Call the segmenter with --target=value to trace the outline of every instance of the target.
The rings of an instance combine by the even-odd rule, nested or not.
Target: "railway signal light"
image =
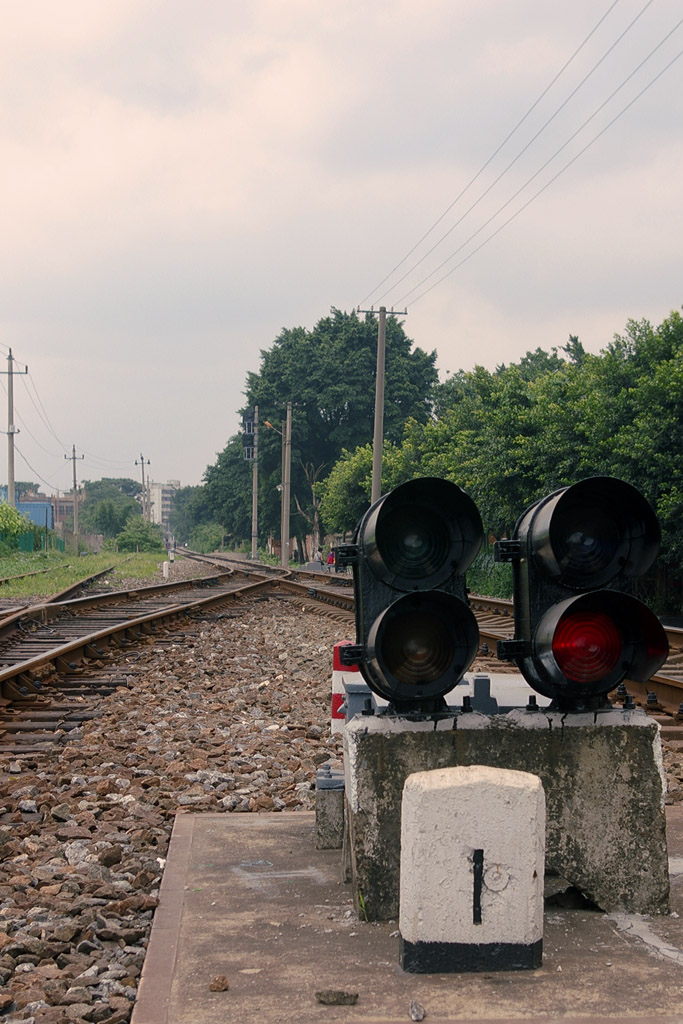
[[[498,642],[498,657],[513,660],[531,687],[553,700],[553,707],[563,710],[588,710],[607,705],[606,695],[626,678],[644,683],[664,662],[668,652],[666,634],[658,619],[644,604],[625,592],[630,580],[643,575],[654,562],[660,546],[660,531],[656,516],[641,493],[622,480],[597,476],[551,493],[529,507],[519,519],[512,539],[496,542],[495,559],[513,562],[515,639]]]
[[[374,503],[358,523],[352,544],[338,547],[338,564],[353,566],[357,643],[342,648],[341,654],[345,664],[357,664],[370,689],[388,701],[393,709],[431,713],[446,707],[442,696],[457,684],[477,653],[479,635],[475,617],[468,605],[464,574],[479,550],[484,535],[480,515],[472,499],[455,484],[436,478],[423,478],[404,483]]]

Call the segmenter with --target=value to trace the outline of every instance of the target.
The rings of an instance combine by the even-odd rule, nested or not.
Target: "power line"
[[[52,425],[39,394],[32,374],[29,374],[31,384],[40,408],[36,404],[28,388],[28,382],[25,383],[27,394],[37,411],[44,424],[63,450],[67,447],[59,437]]]
[[[39,448],[48,455],[57,459],[61,458],[62,453],[57,454],[46,449],[42,444],[35,436],[27,425],[24,419],[15,409],[15,415],[16,417],[22,425],[25,431]]]
[[[652,80],[606,125],[587,144],[523,205],[479,245],[454,267],[412,300],[413,305],[439,284],[463,265],[514,220],[570,167],[646,92],[683,55],[682,49]],[[429,278],[425,278],[422,284]]]
[[[19,448],[15,443],[15,449],[23,461],[38,480],[43,483],[49,488],[53,488],[54,485],[50,482],[44,479],[33,467],[28,461]]]
[[[403,264],[418,248],[454,207],[481,175],[522,125],[577,56],[620,0],[614,0],[579,46],[555,75],[538,97],[482,166],[464,187],[443,213],[437,219],[391,271],[365,296],[359,305],[364,305],[369,299]]]
[[[531,177],[474,232],[453,252],[425,277],[408,291],[401,299],[401,304],[452,259],[483,230],[542,172],[597,115],[647,62],[656,52],[674,33],[683,23],[683,17],[627,77],[593,112]],[[651,85],[657,79],[652,79]]]
[[[130,459],[121,459],[113,460],[106,457],[93,454],[82,448],[83,453],[88,457],[88,459],[96,463],[102,463],[106,467],[107,464],[113,467],[122,469],[129,468],[130,464]]]
[[[507,165],[480,196],[468,208],[428,251],[421,256],[390,288],[381,295],[377,301],[383,300],[385,296],[400,284],[449,236],[489,193],[511,169],[573,98],[638,21],[654,0],[649,0],[612,44],[526,144]],[[627,78],[619,88],[626,84]],[[547,166],[548,160],[540,170]],[[403,297],[398,304],[404,302]],[[631,72],[629,78],[636,72]]]

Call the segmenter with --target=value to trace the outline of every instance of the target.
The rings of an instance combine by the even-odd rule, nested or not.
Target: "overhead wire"
[[[665,74],[673,64],[683,56],[682,49],[662,68],[638,94],[580,150],[547,182],[512,215],[473,250],[450,270],[412,300],[413,305],[463,265],[495,237],[544,192],[596,142],[628,110],[639,100],[641,96]],[[441,268],[451,259],[454,254],[442,263]],[[429,274],[420,284],[424,283],[433,275]],[[398,302],[403,303],[405,295]]]
[[[483,165],[474,175],[450,204],[415,244],[386,276],[362,299],[360,305],[364,305],[382,286],[409,258],[429,236],[454,207],[476,181],[524,123],[545,96],[586,45],[620,0],[614,0],[581,43],[559,70],[518,122],[514,126]],[[647,7],[654,0],[648,0]]]
[[[96,462],[100,462],[104,465],[110,465],[114,467],[124,469],[134,465],[134,460],[126,459],[118,459],[114,460],[88,452],[81,447],[81,451],[90,459]]]
[[[600,112],[651,58],[657,51],[680,27],[683,23],[683,17],[621,83],[593,112],[521,187],[504,203],[474,232],[453,252],[399,300],[401,304],[415,291],[419,288],[452,259],[498,216],[501,212],[523,192],[527,187],[580,133]],[[650,84],[654,84],[655,78]]]
[[[44,424],[57,442],[59,443],[60,447],[66,451],[67,447],[59,437],[54,429],[38,392],[33,375],[29,372],[26,376],[29,378],[38,403],[41,409],[39,409],[28,387],[28,382],[24,382],[28,396],[32,402]]]
[[[16,375],[23,381],[27,396],[34,408],[40,420],[53,438],[57,441],[63,451],[59,453],[55,453],[44,446],[31,430],[23,416],[19,413],[15,405],[14,414],[17,421],[21,424],[23,429],[37,446],[50,457],[61,460],[68,455],[68,447],[61,439],[52,424],[38,391],[33,375],[29,372]],[[131,464],[131,460],[125,459],[112,460],[106,457],[84,452],[90,460],[108,469],[128,469]],[[15,440],[15,448],[25,463],[42,483],[52,488],[53,485],[37,473],[17,446]],[[7,387],[0,376],[0,386],[7,395]],[[27,378],[30,382],[31,392]]]
[[[645,4],[617,38],[563,101],[523,147],[483,192],[435,243],[389,288],[376,301],[380,301],[407,278],[412,273],[427,259],[480,203],[512,168],[574,97],[638,21],[654,0],[648,0]],[[403,301],[399,299],[398,304]]]
[[[35,436],[27,425],[23,418],[15,408],[15,417],[21,424],[24,430],[38,446],[44,452],[54,458],[62,458],[62,453],[57,454],[46,449],[42,444]]]
[[[25,457],[18,446],[17,447],[16,440],[14,446],[16,452],[38,480],[50,488],[54,487],[53,483],[47,480],[37,472]],[[56,470],[54,475],[58,474]]]

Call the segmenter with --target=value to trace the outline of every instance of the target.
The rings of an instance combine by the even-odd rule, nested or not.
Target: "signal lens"
[[[387,634],[382,652],[383,661],[387,669],[400,683],[411,686],[425,685],[440,679],[452,664],[455,653],[452,630],[444,627],[444,623],[423,611],[415,612],[408,610],[395,617],[391,625],[391,632]]]
[[[455,574],[463,574],[476,555],[483,539],[483,529],[479,513],[472,499],[453,483],[437,478],[424,478],[406,482],[378,500],[367,512],[358,527],[358,535],[362,556],[375,578],[394,589],[405,592],[426,591],[439,586]]]
[[[594,579],[599,579],[606,573],[612,572],[621,548],[628,554],[628,548],[620,535],[620,531],[613,515],[607,509],[563,506],[557,523],[553,523],[553,533],[556,558],[566,581]]]
[[[404,504],[388,512],[382,524],[382,544],[381,553],[388,572],[409,580],[435,575],[442,567],[451,552],[451,539],[448,526],[443,517],[424,507],[417,508]]]
[[[661,536],[656,516],[643,496],[629,484],[614,478],[594,477],[560,490],[539,503],[533,515],[532,530],[533,555],[540,567],[563,586],[580,590],[604,586],[617,576],[638,576],[647,571],[657,554]]]
[[[579,610],[562,616],[553,635],[552,649],[555,660],[562,674],[568,679],[578,683],[597,683],[609,677],[617,667],[622,657],[623,649],[622,633],[612,618],[604,613]]]
[[[405,594],[383,611],[373,623],[367,638],[367,666],[374,690],[389,700],[408,700],[437,697],[451,690],[474,659],[478,645],[478,628],[473,612],[460,598],[440,591]]]

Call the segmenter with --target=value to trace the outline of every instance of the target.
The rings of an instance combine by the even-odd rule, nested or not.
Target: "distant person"
[[[333,549],[330,549],[327,559],[327,569],[328,573],[332,573],[332,568],[335,563],[335,555]]]
[[[314,558],[314,562],[317,563],[322,570],[323,562],[323,557],[322,548],[318,547],[315,554]]]

